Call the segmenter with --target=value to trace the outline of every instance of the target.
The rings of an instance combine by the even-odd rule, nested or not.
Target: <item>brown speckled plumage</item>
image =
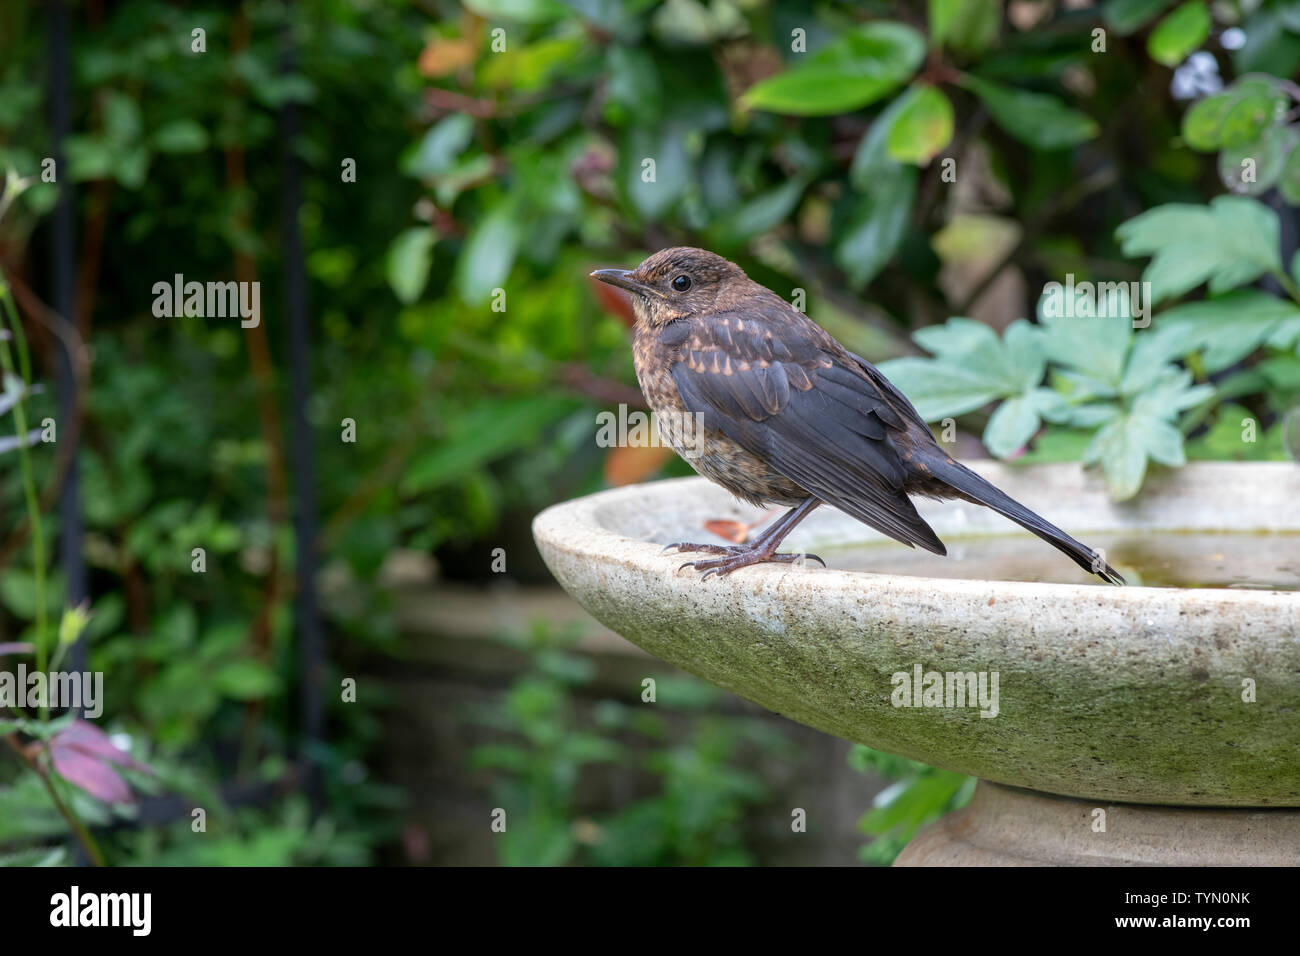
[[[651,255],[634,271],[603,270],[594,275],[631,292],[636,318],[633,347],[637,376],[664,438],[699,472],[744,500],[760,505],[772,502],[796,507],[751,546],[728,548],[681,544],[679,548],[724,554],[719,560],[692,562],[708,572],[724,574],[757,561],[789,560],[774,549],[791,528],[819,503],[829,503],[896,540],[944,555],[945,547],[909,501],[909,493],[938,498],[958,497],[991,507],[1052,543],[1082,566],[1117,584],[1123,580],[1089,549],[954,461],[941,449],[913,405],[869,363],[845,349],[819,326],[725,259],[696,248],[670,248]]]

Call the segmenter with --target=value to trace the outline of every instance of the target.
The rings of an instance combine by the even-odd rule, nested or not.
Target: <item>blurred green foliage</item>
[[[655,677],[655,707],[602,699],[591,707],[590,717],[581,716],[575,694],[594,677],[591,659],[570,652],[576,635],[557,632],[543,623],[525,635],[503,635],[502,640],[529,654],[529,665],[504,695],[501,704],[469,716],[472,720],[499,736],[499,742],[478,745],[470,755],[473,768],[493,771],[494,800],[505,813],[503,830],[497,834],[499,861],[507,865],[749,865],[756,861],[745,836],[746,814],[769,795],[763,780],[735,764],[742,743],[758,744],[772,757],[790,753],[789,742],[756,720],[704,714],[721,696],[721,690],[691,677]],[[624,778],[638,778],[654,792],[626,803],[611,813],[593,813],[583,808],[578,787],[587,766],[614,763]],[[685,736],[656,711],[689,716]]]
[[[870,810],[859,820],[858,829],[874,838],[862,847],[859,855],[864,862],[883,866],[892,864],[900,852],[922,827],[967,804],[974,792],[976,778],[937,768],[860,745],[854,745],[849,754],[849,765],[860,772],[872,771],[895,782],[877,795]]]
[[[389,249],[395,293],[433,315],[459,298],[461,330],[478,313],[494,320],[468,341],[441,322],[422,339],[461,362],[500,361],[483,369],[496,382],[516,380],[524,367],[564,388],[553,341],[515,311],[544,301],[553,331],[596,328],[585,294],[576,301],[556,294],[555,275],[576,291],[581,258],[629,260],[670,243],[705,245],[740,262],[753,276],[786,296],[805,290],[809,312],[874,360],[939,341],[938,324],[972,309],[997,276],[1018,275],[1029,291],[1060,282],[1150,282],[1142,323],[1127,336],[1105,319],[1010,327],[1004,353],[955,319],[937,361],[907,357],[884,367],[935,421],[952,416],[978,431],[995,457],[1060,455],[1101,467],[1117,500],[1137,494],[1150,463],[1176,467],[1229,400],[1250,411],[1264,445],[1283,455],[1279,429],[1298,393],[1251,370],[1299,361],[1285,300],[1218,301],[1221,294],[1264,277],[1289,293],[1277,212],[1251,199],[1208,201],[1224,188],[1258,196],[1276,184],[1288,202],[1288,163],[1300,164],[1292,117],[1300,90],[1284,80],[1300,62],[1299,4],[1186,4],[1113,2],[1067,10],[1044,4],[951,0],[899,4],[681,3],[473,3],[435,28],[421,57],[437,117],[402,165],[434,201],[427,228],[411,225]],[[436,480],[470,482],[443,464],[448,457],[481,466],[473,430],[448,423]],[[627,382],[626,353],[612,330],[587,357],[599,374]],[[591,413],[567,407],[539,414],[526,430],[560,437]],[[472,422],[498,398],[470,394],[457,417]],[[1200,313],[1182,300],[1208,278],[1210,298]],[[1196,153],[1223,147],[1223,182]],[[1241,341],[1226,364],[1218,360],[1226,339]],[[1241,447],[1232,457],[1261,457],[1258,448]],[[1174,305],[1149,323],[1149,306]],[[1243,182],[1241,156],[1258,168]],[[986,258],[1009,231],[1009,249]],[[1039,312],[1032,293],[1019,314]],[[1235,28],[1245,43],[1219,42]]]
[[[434,419],[429,374],[389,333],[394,314],[381,256],[392,231],[390,210],[414,203],[418,191],[394,174],[396,158],[413,137],[420,85],[413,69],[426,16],[404,3],[312,2],[293,12],[275,1],[189,6],[135,0],[73,22],[73,128],[60,177],[78,184],[79,271],[97,280],[80,292],[91,361],[81,438],[80,472],[91,594],[89,668],[106,672],[104,725],[155,771],[130,778],[139,795],[175,793],[208,810],[206,837],[196,841],[188,816],[167,827],[106,832],[100,839],[108,862],[213,863],[366,862],[376,844],[393,837],[397,795],[366,769],[379,732],[374,693],[346,707],[331,689],[366,648],[390,646],[397,636],[388,598],[373,585],[375,571],[396,541],[435,525],[444,503],[414,496],[402,502],[378,476],[395,447],[411,448]],[[325,602],[336,640],[324,678],[332,734],[320,761],[328,814],[307,823],[303,804],[237,809],[224,807],[220,782],[281,781],[297,739],[297,654],[291,632],[293,549],[285,496],[284,422],[263,420],[262,394],[283,409],[282,259],[279,244],[282,153],[276,110],[291,99],[309,110],[293,148],[305,166],[302,226],[313,290],[314,426],[327,565],[347,569],[354,588]],[[42,5],[18,3],[0,12],[0,164],[34,181],[0,219],[0,247],[15,298],[30,320],[30,294],[44,294],[44,241],[38,230],[52,203],[53,186],[40,183],[41,158],[51,154],[44,109],[46,21]],[[222,319],[154,317],[151,287],[179,272],[200,280],[232,278],[240,256],[262,283],[263,328],[273,367],[259,370],[252,335]],[[0,467],[0,641],[35,638],[36,567],[24,542],[28,522],[17,468]],[[14,760],[0,763],[8,849],[68,831],[45,789]],[[48,497],[61,480],[56,443],[32,448],[37,487]],[[60,787],[82,820],[99,824],[133,812]],[[27,322],[36,379],[52,376],[52,335],[40,321]],[[364,201],[339,184],[339,156],[354,157],[365,178]],[[29,422],[57,416],[52,386],[25,401]],[[292,29],[299,51],[296,73],[280,71],[281,30]],[[48,567],[47,608],[55,625],[64,602],[61,576]],[[40,521],[47,541],[56,539],[56,515],[47,498]],[[337,440],[345,416],[360,422],[356,444]],[[194,29],[206,31],[206,52],[192,49]],[[205,569],[196,573],[193,548],[205,549]]]

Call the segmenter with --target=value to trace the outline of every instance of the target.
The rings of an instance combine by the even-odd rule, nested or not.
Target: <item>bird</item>
[[[1101,555],[1015,500],[945,452],[914,405],[871,363],[848,350],[814,321],[725,258],[703,249],[675,246],[655,252],[633,269],[599,269],[591,277],[629,292],[635,319],[632,338],[635,373],[662,436],[696,471],[754,506],[784,505],[790,509],[750,543],[726,546],[675,541],[664,550],[713,555],[678,566],[721,577],[755,564],[800,562],[806,555],[777,553],[780,543],[813,510],[826,503],[898,542],[946,556],[945,545],[916,509],[910,496],[963,500],[989,507],[1057,548],[1084,569],[1115,585],[1126,583]]]

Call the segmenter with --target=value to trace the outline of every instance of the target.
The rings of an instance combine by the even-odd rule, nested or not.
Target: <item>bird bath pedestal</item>
[[[1106,555],[1131,580],[1218,584],[1170,587],[1092,585],[1062,554],[988,510],[959,502],[918,502],[918,508],[949,546],[950,558],[927,556],[893,543],[832,508],[820,508],[789,537],[783,550],[819,552],[832,567],[764,565],[705,580],[678,565],[691,557],[660,552],[669,541],[721,542],[703,529],[709,519],[755,520],[760,513],[701,478],[680,479],[618,489],[553,506],[535,518],[534,537],[555,578],[596,618],[652,654],[776,712],[835,736],[981,778],[971,805],[922,830],[899,858],[899,864],[1300,864],[1300,591],[1300,544],[1300,468],[1290,464],[1197,463],[1151,476],[1137,501],[1112,504],[1097,477],[1073,465],[1008,466],[975,462],[974,468],[1005,491]],[[955,695],[966,688],[985,691],[983,704]]]

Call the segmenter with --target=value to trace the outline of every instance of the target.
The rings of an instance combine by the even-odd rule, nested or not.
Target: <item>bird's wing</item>
[[[928,431],[929,427],[925,420],[906,396],[873,365],[856,354],[850,352],[846,353],[861,369],[876,387],[889,398],[890,404],[922,429]]]
[[[779,299],[763,306],[669,323],[660,338],[678,354],[671,373],[687,410],[701,415],[705,429],[716,429],[808,492],[896,540],[944,555],[944,545],[917,512],[903,489],[908,472],[895,439],[901,438],[908,425],[851,355],[838,348],[823,331]]]

